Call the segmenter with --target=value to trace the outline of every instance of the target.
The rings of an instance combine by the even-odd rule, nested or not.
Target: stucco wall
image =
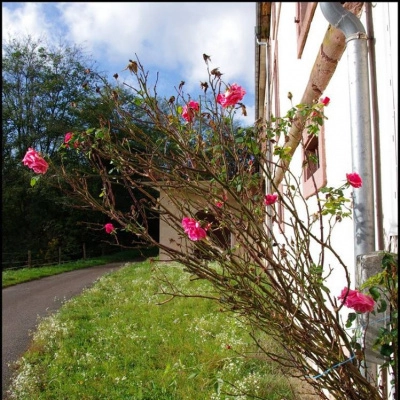
[[[383,213],[385,236],[392,234],[397,235],[397,212],[394,208],[398,197],[397,156],[397,42],[398,38],[397,27],[398,3],[376,3],[372,8],[376,41],[377,86],[378,90],[381,157]],[[281,116],[292,106],[300,103],[317,56],[321,50],[321,44],[329,25],[318,5],[315,13],[301,59],[297,58],[296,24],[293,19],[296,2],[281,3],[277,36],[272,42],[272,47],[278,46],[279,62],[279,89]],[[346,181],[346,173],[352,172],[352,166],[349,83],[348,72],[351,67],[348,63],[346,49],[333,76],[322,96],[327,96],[332,100],[324,112],[328,118],[325,122],[325,138],[327,173],[327,186],[338,187]],[[352,219],[346,219],[338,225],[332,238],[332,242],[349,268],[354,286],[355,278],[354,228]],[[332,265],[332,274],[328,282],[333,294],[339,293],[345,283],[344,274]],[[300,147],[295,154],[290,168],[294,171],[300,171],[302,163]],[[361,21],[366,28],[365,11],[361,16]],[[292,103],[288,98],[288,92],[293,93]],[[308,204],[313,207],[313,197]],[[361,175],[363,171],[356,171]],[[374,188],[370,188],[372,194]]]

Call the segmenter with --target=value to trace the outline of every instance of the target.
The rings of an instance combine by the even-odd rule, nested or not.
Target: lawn
[[[32,346],[16,365],[17,371],[12,384],[9,399],[23,400],[40,399],[94,399],[171,400],[234,400],[255,399],[282,400],[307,399],[298,382],[284,376],[280,366],[264,359],[258,352],[243,321],[224,311],[219,303],[210,299],[193,297],[176,297],[172,299],[159,293],[167,288],[158,277],[162,276],[188,294],[202,293],[211,296],[215,295],[206,280],[193,281],[180,265],[174,263],[162,264],[151,259],[126,265],[116,272],[104,276],[80,295],[66,302],[59,312],[42,320],[33,336]],[[275,346],[271,338],[264,338],[264,346]]]

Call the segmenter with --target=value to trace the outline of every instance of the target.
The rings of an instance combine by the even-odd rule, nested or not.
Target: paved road
[[[59,309],[63,302],[81,293],[83,289],[91,286],[98,278],[107,273],[115,271],[127,262],[115,263],[68,272],[34,281],[20,284],[2,289],[2,399],[6,398],[5,394],[10,381],[12,371],[7,364],[18,360],[28,348],[31,340],[30,332],[34,331],[38,322],[38,317],[45,317]]]

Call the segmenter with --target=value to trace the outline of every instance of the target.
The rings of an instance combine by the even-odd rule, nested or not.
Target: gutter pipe
[[[341,3],[323,2],[320,4],[322,13],[331,25],[343,31],[346,39],[348,64],[348,71],[350,102],[351,141],[352,149],[352,164],[353,172],[359,173],[363,181],[362,187],[353,191],[354,250],[355,262],[355,280],[356,286],[361,285],[375,270],[376,266],[371,266],[368,261],[376,250],[375,243],[376,236],[375,229],[374,186],[374,162],[372,144],[369,83],[368,56],[368,37],[360,20],[352,13],[342,7]],[[377,365],[382,363],[370,349],[370,335],[377,332],[366,332],[363,327],[363,336],[366,340],[366,358],[369,362],[369,369],[377,371]],[[383,372],[381,376],[384,388],[383,395],[387,397],[386,382],[386,376]],[[362,328],[368,321],[363,316],[359,316],[358,322]],[[367,365],[362,362],[361,369],[365,377],[368,377]],[[377,323],[377,316],[370,318],[370,323]],[[381,200],[378,187],[378,201]],[[376,183],[380,183],[379,176]]]
[[[264,130],[266,129],[266,125],[270,123],[271,115],[271,75],[270,71],[271,59],[271,49],[269,37],[267,37],[263,40],[261,40],[261,34],[257,28],[261,26],[261,21],[257,17],[256,38],[256,58],[257,56],[256,64],[259,69],[259,76],[263,82],[265,79],[265,86],[264,90],[261,94],[258,87],[256,90],[257,95],[256,102],[256,120],[258,120],[261,115],[263,119],[262,124]],[[267,232],[272,232],[272,217],[266,213],[264,222]],[[272,193],[271,180],[264,177],[265,187],[265,194]],[[267,160],[270,160],[272,152],[270,143],[267,143],[266,156]],[[258,17],[261,13],[261,5],[258,1],[256,4],[256,14]],[[260,99],[262,102],[264,109],[262,110],[258,109],[258,104],[260,104]],[[265,165],[262,167],[269,171],[271,166]],[[266,134],[263,131],[263,136]],[[267,175],[271,176],[270,173]],[[263,97],[262,99],[258,97]]]
[[[353,191],[354,250],[355,257],[366,255],[375,251],[375,219],[374,196],[373,161],[370,106],[367,35],[361,22],[354,14],[342,7],[341,3],[321,2],[320,4],[322,13],[331,25],[343,31],[346,38],[348,65],[348,72],[350,96],[350,113],[352,156],[352,169],[362,177],[363,186]]]

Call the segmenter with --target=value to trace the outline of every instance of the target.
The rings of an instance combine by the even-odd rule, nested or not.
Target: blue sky
[[[219,67],[227,84],[237,83],[244,87],[247,93],[243,100],[249,112],[245,122],[251,125],[254,120],[254,63],[256,3],[249,2],[229,3],[197,2],[193,3],[127,2],[49,2],[2,2],[2,29],[3,39],[28,35],[56,42],[61,38],[68,43],[81,45],[96,62],[97,70],[106,72],[110,78],[116,73],[123,77],[122,71],[137,54],[141,62],[151,75],[159,73],[159,93],[163,95],[174,94],[174,88],[184,79],[186,92],[191,93],[198,91],[200,82],[207,80],[207,69],[202,57],[203,53],[211,55],[211,68]]]

